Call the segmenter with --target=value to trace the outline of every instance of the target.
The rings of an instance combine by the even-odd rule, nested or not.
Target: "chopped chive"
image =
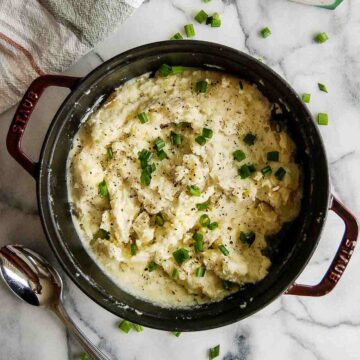
[[[256,139],[256,135],[255,135],[251,133],[247,133],[244,137],[243,139],[244,143],[250,146],[254,145]]]
[[[154,145],[155,149],[158,151],[160,151],[165,145],[165,144],[164,140],[159,137],[155,140]]]
[[[103,181],[98,184],[98,192],[100,196],[100,197],[105,198],[109,196],[109,194],[106,182],[105,181],[104,179]]]
[[[319,125],[328,125],[328,114],[326,113],[318,113],[317,121]]]
[[[170,136],[170,140],[173,145],[180,145],[182,142],[182,137],[181,135],[176,133],[172,131],[171,130]]]
[[[263,28],[260,32],[262,37],[265,38],[269,37],[271,34],[271,30],[267,27]]]
[[[184,28],[186,35],[188,38],[196,36],[195,35],[195,30],[193,24],[188,24],[184,26]]]
[[[95,233],[93,238],[96,239],[100,239],[98,238],[108,240],[110,239],[110,233],[107,231],[101,228],[100,227],[96,233]]]
[[[209,230],[213,230],[217,228],[218,228],[218,224],[217,222],[213,222],[209,224],[208,223],[207,227]]]
[[[135,331],[138,332],[138,333],[143,331],[143,327],[141,325],[133,323],[132,325]]]
[[[130,250],[131,256],[135,256],[137,252],[138,249],[136,243],[132,243],[130,246]]]
[[[201,192],[198,186],[194,185],[191,185],[187,187],[187,189],[190,195],[195,196],[200,196]]]
[[[219,245],[219,249],[223,254],[223,255],[227,256],[229,255],[229,251],[228,250],[225,246],[226,245],[221,245],[223,244]]]
[[[156,166],[153,162],[152,164],[146,164],[146,165],[143,169],[150,175],[156,170]]]
[[[90,360],[89,356],[85,353],[83,353],[80,360]]]
[[[221,22],[220,15],[218,13],[214,13],[211,17],[211,21],[210,23],[211,27],[219,27],[221,26]]]
[[[192,237],[195,241],[203,240],[203,234],[199,232],[195,232]]]
[[[173,256],[177,263],[180,265],[184,262],[190,258],[188,250],[184,248],[181,248],[173,252]]]
[[[280,181],[283,180],[284,177],[286,173],[286,170],[282,167],[281,167],[274,173],[276,174],[274,174],[276,178]]]
[[[200,135],[201,136],[197,136],[195,139],[195,140],[199,145],[203,146],[206,142],[206,138],[204,136]]]
[[[272,173],[272,169],[271,166],[267,166],[262,169],[261,170],[261,171],[263,175],[263,176],[270,175]]]
[[[204,248],[203,238],[203,234],[198,232],[195,232],[192,238],[195,240],[194,247],[196,253],[202,252]]]
[[[207,268],[200,266],[202,267],[198,267],[195,272],[196,277],[204,277],[206,269]]]
[[[172,272],[172,278],[176,279],[179,278],[179,270],[175,268],[174,268]]]
[[[183,36],[178,32],[174,34],[170,39],[171,40],[182,40],[183,38]]]
[[[179,337],[181,334],[181,332],[177,331],[173,331],[171,332],[174,336]]]
[[[172,74],[178,74],[184,72],[184,67],[182,66],[172,66]]]
[[[251,175],[251,171],[249,166],[245,164],[243,165],[239,168],[238,172],[241,178],[241,179],[245,179],[249,177]]]
[[[278,162],[279,160],[279,152],[277,151],[272,151],[267,153],[267,160],[270,161]]]
[[[209,353],[209,360],[213,360],[215,358],[219,356],[220,352],[220,345],[218,345],[212,348],[210,348]]]
[[[256,234],[252,231],[246,233],[241,231],[240,234],[240,240],[244,243],[250,246],[252,245],[255,240],[256,236]]]
[[[196,204],[197,211],[198,210],[200,211],[208,209],[208,204],[206,203],[200,203]]]
[[[233,284],[232,282],[227,280],[223,280],[223,288],[226,290],[230,290]]]
[[[131,322],[127,321],[128,320],[124,320],[119,323],[118,328],[123,331],[123,332],[127,334],[131,330],[132,326]]]
[[[160,161],[165,160],[163,159],[167,158],[167,155],[165,151],[163,150],[159,150],[161,151],[157,151],[157,156]]]
[[[246,157],[245,153],[241,150],[235,150],[237,151],[233,152],[233,156],[234,160],[239,161],[241,161],[245,159]]]
[[[143,112],[137,115],[137,116],[141,124],[143,124],[147,122],[148,122],[148,118],[145,112]]]
[[[195,88],[197,93],[206,93],[208,88],[208,82],[206,80],[202,80],[196,83],[196,87]]]
[[[149,186],[151,182],[151,176],[148,172],[147,170],[143,170],[141,173],[140,180],[141,184],[147,186]]]
[[[153,261],[152,261],[148,264],[148,268],[149,272],[151,272],[157,269],[158,265],[158,264]]]
[[[212,138],[213,134],[213,130],[212,130],[208,128],[203,128],[202,132],[202,136],[208,139]]]
[[[302,96],[302,101],[303,99],[304,103],[310,103],[311,98],[311,94],[308,93],[304,93]]]
[[[149,151],[145,149],[141,150],[138,154],[138,159],[141,160],[145,160],[146,162],[150,160],[152,156],[152,153]]]
[[[318,43],[322,43],[326,42],[329,38],[327,34],[324,32],[320,33],[318,33],[314,38],[314,40]]]
[[[164,225],[165,221],[165,220],[161,212],[159,212],[159,213],[155,215],[155,222],[158,226],[162,227]]]
[[[239,84],[239,86],[242,91],[244,87],[243,88],[243,83],[240,79]]]
[[[206,20],[208,16],[206,12],[204,10],[200,10],[194,18],[197,22],[201,24],[205,21],[206,21]]]
[[[326,85],[322,84],[323,83],[318,83],[318,86],[319,90],[324,92],[328,93],[328,91]]]
[[[202,227],[207,227],[210,223],[211,221],[208,215],[206,214],[204,214],[200,216],[199,222]]]
[[[172,71],[172,70],[171,66],[170,66],[166,64],[162,64],[158,70],[159,74],[164,77],[170,75]]]
[[[113,151],[111,147],[108,147],[107,150],[107,156],[109,160],[113,159]]]

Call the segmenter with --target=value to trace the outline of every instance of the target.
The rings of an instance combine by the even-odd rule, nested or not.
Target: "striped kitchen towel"
[[[117,26],[121,23],[141,4],[143,0],[0,0],[0,113],[6,110],[17,102],[33,80],[40,75],[59,72],[63,71],[76,61]]]

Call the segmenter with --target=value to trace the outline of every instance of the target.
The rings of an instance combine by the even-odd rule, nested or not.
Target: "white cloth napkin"
[[[0,114],[19,100],[31,82],[40,75],[59,72],[63,71],[76,61],[119,24],[123,22],[142,2],[142,0],[0,0]]]

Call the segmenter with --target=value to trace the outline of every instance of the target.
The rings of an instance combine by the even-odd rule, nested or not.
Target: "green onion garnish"
[[[181,135],[176,133],[172,131],[171,130],[170,136],[170,140],[173,145],[180,145],[182,142],[182,137]]]
[[[104,198],[109,196],[109,194],[107,186],[105,180],[104,180],[98,184],[98,192],[100,196],[100,197]]]
[[[210,24],[212,28],[213,27],[219,27],[221,26],[221,22],[220,15],[218,13],[214,13],[211,17],[208,17],[207,22],[207,24]]]
[[[145,170],[149,173],[147,174],[152,174],[156,169],[156,165],[153,163],[151,164],[147,164],[145,168],[143,169]]]
[[[124,320],[120,322],[118,326],[120,330],[121,329],[124,333],[128,333],[131,330],[132,326],[131,322],[127,321],[128,320]]]
[[[234,160],[239,161],[241,161],[245,159],[246,157],[245,153],[241,150],[235,150],[237,151],[233,152],[233,156]]]
[[[204,136],[200,135],[201,136],[197,136],[195,139],[195,140],[199,145],[203,146],[206,142],[206,138]]]
[[[99,239],[97,238],[108,240],[110,239],[110,233],[107,231],[101,228],[99,228],[97,232],[94,235],[94,239]]]
[[[244,137],[243,140],[245,144],[250,145],[248,146],[254,145],[256,139],[256,135],[255,135],[251,133],[247,133]]]
[[[212,0],[203,0],[205,4],[206,3],[207,3],[211,1]]]
[[[141,325],[133,323],[132,325],[135,331],[137,332],[141,332],[143,331],[143,327]]]
[[[149,186],[151,182],[151,176],[148,172],[147,170],[143,170],[141,173],[140,180],[141,184],[147,186]]]
[[[302,96],[302,101],[303,99],[304,103],[310,103],[311,98],[311,94],[308,93],[304,93]]]
[[[184,72],[184,67],[182,66],[172,66],[172,74],[178,74]]]
[[[328,114],[326,113],[318,113],[317,121],[319,125],[328,125]]]
[[[179,270],[175,268],[174,268],[172,272],[172,278],[176,279],[179,278]]]
[[[185,249],[185,248],[181,248],[173,252],[173,256],[177,263],[180,265],[185,261],[189,259],[190,258],[188,250]]]
[[[181,332],[177,331],[173,331],[171,332],[174,336],[179,337],[181,334]]]
[[[195,272],[196,277],[204,277],[206,269],[205,267],[198,267]]]
[[[324,92],[328,93],[328,91],[326,85],[322,84],[323,83],[318,83],[318,86],[319,90]]]
[[[197,210],[202,211],[202,210],[206,210],[208,207],[208,203],[200,203],[196,204],[196,206]]]
[[[108,147],[107,150],[107,156],[109,160],[113,159],[113,151],[111,147]]]
[[[197,22],[201,24],[206,20],[208,16],[206,12],[204,10],[200,10],[194,18]]]
[[[178,32],[174,34],[170,39],[171,40],[182,40],[183,38],[183,36]]]
[[[239,168],[238,172],[241,178],[241,179],[245,179],[249,177],[251,175],[251,171],[249,166],[245,164],[243,165]]]
[[[324,32],[320,33],[318,33],[314,38],[314,40],[318,43],[322,43],[326,42],[329,38],[327,34]]]
[[[272,169],[271,166],[267,166],[262,169],[261,170],[261,171],[264,176],[268,175],[272,173]]]
[[[279,160],[279,152],[277,151],[272,151],[267,153],[267,160],[270,161],[278,162]]]
[[[282,167],[281,167],[274,173],[276,174],[274,174],[276,178],[280,181],[283,180],[284,177],[286,173],[286,170]]]
[[[171,66],[170,66],[166,64],[162,64],[158,70],[159,74],[164,77],[170,75],[172,71]]]
[[[202,80],[196,83],[196,87],[195,88],[197,93],[206,93],[208,88],[208,82],[206,80]]]
[[[228,250],[225,246],[226,245],[221,245],[220,244],[219,249],[223,254],[223,255],[227,256],[229,255],[229,251]]]
[[[190,195],[195,196],[200,196],[201,194],[201,192],[198,186],[194,185],[190,185],[192,186],[188,186],[187,189]]]
[[[240,240],[244,243],[250,246],[252,245],[255,240],[256,236],[256,234],[252,231],[246,233],[241,231],[240,234]]]
[[[162,227],[164,225],[165,221],[163,216],[161,212],[159,212],[159,213],[155,215],[155,222],[157,225]]]
[[[202,136],[208,139],[212,138],[213,134],[213,130],[212,130],[208,128],[203,128],[202,132]]]
[[[209,360],[213,360],[215,358],[219,356],[220,352],[220,345],[218,345],[214,347],[209,350]]]
[[[184,26],[184,28],[186,35],[188,38],[193,37],[195,36],[195,32],[193,24],[188,24]]]
[[[145,149],[141,150],[138,154],[138,159],[141,160],[145,160],[146,162],[150,160],[152,156],[152,153],[149,151]]]
[[[151,272],[157,269],[158,265],[158,264],[153,261],[151,261],[150,263],[149,261],[148,268],[149,272]]]
[[[154,146],[157,151],[160,151],[164,146],[165,148],[165,144],[164,140],[159,137],[155,140]]]
[[[271,34],[271,30],[267,27],[263,28],[260,32],[262,37],[265,38],[269,37]]]
[[[195,232],[192,237],[195,241],[203,240],[203,234],[199,232]]]
[[[157,156],[160,161],[165,160],[163,159],[167,158],[167,155],[165,151],[163,150],[159,150],[161,151],[157,151]]]
[[[204,214],[200,216],[199,222],[202,227],[207,227],[210,223],[211,222],[209,216],[206,214]]]
[[[138,249],[136,243],[132,243],[130,246],[130,250],[131,256],[135,256],[137,252]]]
[[[195,240],[194,247],[196,253],[202,252],[204,248],[203,238],[203,234],[198,232],[195,232],[192,238]]]
[[[143,112],[137,115],[137,116],[140,122],[140,123],[144,124],[144,123],[148,122],[148,118],[145,112]]]
[[[227,280],[223,280],[223,288],[226,290],[230,290],[233,284],[232,282]]]
[[[208,223],[207,227],[209,230],[213,230],[217,228],[218,228],[218,224],[217,222],[213,222],[209,224]]]

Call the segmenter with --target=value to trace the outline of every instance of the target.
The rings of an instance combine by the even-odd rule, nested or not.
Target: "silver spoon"
[[[62,281],[56,270],[43,258],[35,252],[20,245],[8,245],[0,248],[0,271],[3,278],[11,290],[20,298],[31,305],[47,307],[54,312],[77,339],[90,358],[97,360],[110,360],[99,349],[90,342],[70,318],[65,309],[62,303]]]

